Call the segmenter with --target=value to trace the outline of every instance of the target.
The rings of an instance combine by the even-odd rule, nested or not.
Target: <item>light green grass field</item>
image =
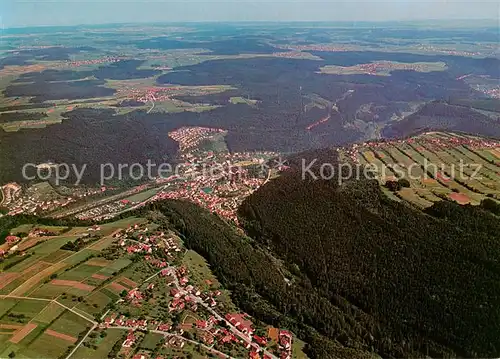
[[[77,267],[65,272],[58,276],[58,279],[71,280],[82,281],[86,278],[91,276],[93,274],[98,272],[101,268],[101,267],[94,266],[90,266],[85,264],[82,264],[78,266]]]
[[[257,102],[257,100],[249,99],[241,97],[232,97],[231,96],[230,101],[232,104],[246,104],[252,106],[256,104]]]
[[[26,269],[45,256],[46,255],[37,254],[31,255],[27,257],[19,256],[21,255],[12,256],[8,257],[2,264],[0,268],[2,268],[6,265],[10,265],[13,263],[17,263],[5,271],[8,272],[21,272]]]
[[[15,234],[20,233],[29,233],[34,226],[35,225],[29,224],[23,224],[25,225],[21,225],[12,229],[10,232],[15,235]]]
[[[81,333],[87,330],[87,328],[91,326],[90,322],[80,317],[73,313],[66,311],[63,315],[56,320],[49,328],[55,331],[76,337]]]
[[[67,349],[72,344],[65,340],[43,333],[33,342],[26,348],[21,350],[20,354],[25,356],[29,358],[52,358],[56,359],[60,357]]]
[[[151,197],[157,193],[159,189],[158,188],[154,188],[139,193],[132,196],[126,198],[126,200],[128,200],[132,202],[141,202]]]
[[[0,318],[6,314],[4,313],[6,313],[17,304],[18,300],[14,299],[7,298],[5,299],[0,300]]]
[[[163,338],[163,334],[152,333],[148,333],[144,338],[140,345],[140,347],[148,350],[154,350],[157,344]]]
[[[36,316],[35,315],[34,321],[41,323],[49,324],[51,322],[55,319],[66,310],[61,306],[55,303],[51,302]]]
[[[100,252],[86,248],[78,252],[74,252],[71,256],[64,260],[64,262],[71,266],[76,264],[82,262],[93,255],[97,254]]]
[[[30,293],[30,296],[37,297],[37,298],[54,299],[58,297],[63,293],[71,294],[76,295],[82,295],[79,293],[87,293],[85,292],[79,291],[74,288],[70,287],[59,286],[48,283],[46,283]]]
[[[147,220],[143,218],[134,217],[130,217],[114,222],[108,223],[101,225],[101,233],[104,235],[109,235],[115,231],[119,229],[125,229],[132,225],[139,224],[147,222]]]
[[[52,238],[48,240],[47,240],[33,248],[33,251],[38,254],[44,254],[46,255],[56,251],[62,246],[68,242],[70,241],[72,242],[74,241],[78,238],[74,236],[67,236],[63,235],[63,236]]]
[[[21,315],[25,316],[19,321],[23,323],[28,322],[39,314],[49,303],[45,301],[41,301],[28,299],[21,300],[10,310],[9,314],[15,315],[17,316]],[[7,323],[17,323],[16,319],[5,314],[2,318],[2,322]]]
[[[77,350],[72,357],[72,359],[106,358],[108,354],[111,350],[115,343],[120,340],[125,331],[116,329],[111,330],[106,330],[107,334],[105,338],[103,338],[97,342],[97,349],[95,350],[86,347],[82,345]]]
[[[60,261],[75,253],[67,250],[61,250],[59,249],[49,254],[42,258],[40,259],[42,260],[49,263],[55,263]]]
[[[85,302],[79,304],[76,308],[92,315],[94,315],[101,312],[106,305],[111,302],[111,299],[106,295],[100,291],[96,291],[91,294],[85,298]]]

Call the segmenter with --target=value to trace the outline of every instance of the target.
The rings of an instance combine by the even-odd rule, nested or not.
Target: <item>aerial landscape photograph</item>
[[[0,0],[0,359],[200,359],[205,358],[264,359],[500,358],[500,4],[492,0],[321,0]]]

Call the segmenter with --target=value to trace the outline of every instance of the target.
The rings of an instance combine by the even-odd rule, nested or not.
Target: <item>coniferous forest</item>
[[[483,207],[461,206],[444,200],[423,212],[386,198],[375,180],[350,181],[339,186],[336,181],[302,181],[298,174],[292,172],[272,181],[249,197],[239,210],[247,235],[242,234],[214,215],[190,203],[175,201],[158,202],[144,211],[159,211],[164,214],[162,221],[182,234],[188,247],[197,251],[207,259],[215,273],[232,292],[236,303],[252,315],[269,323],[292,329],[308,343],[308,354],[313,358],[360,357],[375,355],[386,357],[493,357],[500,353],[500,341],[497,324],[500,320],[500,223],[497,216]]]
[[[187,246],[204,256],[223,285],[231,291],[235,303],[242,309],[263,322],[292,330],[307,343],[306,352],[312,358],[424,357],[497,357],[500,352],[498,325],[500,320],[500,223],[496,208],[486,204],[476,207],[441,201],[423,212],[386,198],[376,181],[368,179],[348,181],[340,185],[334,180],[302,180],[299,173],[292,170],[262,187],[245,201],[238,212],[246,234],[196,204],[180,201],[156,202],[127,215],[143,216],[179,233]],[[0,224],[5,232],[22,223],[54,221],[22,217],[3,217]],[[57,220],[57,225],[75,225],[74,220]]]

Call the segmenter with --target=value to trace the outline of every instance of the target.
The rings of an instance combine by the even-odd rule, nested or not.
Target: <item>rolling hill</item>
[[[309,283],[311,292],[318,293],[322,301],[338,309],[332,320],[325,324],[324,320],[326,313],[320,301],[307,303],[310,316],[304,316],[299,306],[288,307],[288,315],[300,318],[315,328],[326,337],[348,348],[361,348],[385,357],[445,357],[450,356],[483,357],[499,356],[500,344],[494,328],[500,317],[499,305],[500,283],[498,279],[500,254],[499,235],[500,224],[497,217],[477,206],[461,206],[450,201],[439,201],[424,212],[388,198],[382,191],[377,181],[368,179],[351,180],[339,185],[336,180],[303,180],[299,171],[292,170],[263,186],[244,202],[239,213],[247,233],[261,245],[268,248],[305,282]],[[329,358],[325,351],[317,350],[316,357]]]

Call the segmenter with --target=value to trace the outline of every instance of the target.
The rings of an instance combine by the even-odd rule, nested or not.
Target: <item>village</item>
[[[3,201],[0,201],[0,206],[8,209],[8,215],[27,214],[37,214],[48,213],[52,211],[66,207],[79,201],[84,201],[88,198],[101,194],[106,191],[101,188],[75,187],[71,188],[67,194],[63,194],[56,192],[52,186],[46,182],[35,184],[26,188],[17,183],[13,182],[0,187],[0,189],[3,193]]]
[[[131,354],[137,342],[138,333],[149,332],[163,335],[165,346],[181,349],[189,342],[203,345],[207,351],[224,358],[231,357],[223,352],[227,348],[239,347],[239,352],[252,359],[263,358],[292,359],[292,349],[293,335],[288,331],[270,327],[265,330],[261,327],[258,334],[250,316],[243,313],[229,312],[218,302],[222,294],[221,289],[213,290],[200,289],[190,276],[190,272],[185,265],[179,264],[185,250],[179,238],[167,232],[148,229],[146,225],[135,225],[113,234],[118,249],[110,249],[120,251],[126,255],[137,255],[157,272],[135,288],[123,291],[122,298],[117,301],[117,311],[108,310],[102,318],[100,329],[125,329],[129,332],[121,347],[121,353]],[[167,285],[170,300],[166,309],[170,317],[179,317],[186,313],[182,322],[175,323],[172,319],[168,320],[151,317],[137,317],[121,314],[125,312],[130,313],[129,307],[140,308],[144,305],[150,306],[159,294],[154,290],[161,285]],[[147,353],[136,353],[135,358],[148,358]],[[188,322],[186,318],[193,319]]]
[[[170,133],[170,137],[179,142],[180,154],[180,162],[176,165],[175,170],[165,176],[158,176],[132,188],[119,190],[109,185],[90,187],[86,186],[66,187],[67,194],[63,196],[58,188],[54,188],[47,182],[37,184],[24,188],[16,183],[10,183],[2,187],[3,199],[0,205],[6,208],[9,215],[24,214],[50,215],[59,218],[63,216],[72,216],[84,220],[100,220],[113,218],[117,215],[143,206],[151,202],[167,199],[184,199],[198,204],[232,223],[237,224],[236,210],[245,198],[269,180],[272,170],[278,171],[282,169],[277,167],[272,169],[267,166],[268,161],[278,157],[277,153],[269,151],[232,153],[225,150],[202,149],[201,146],[208,141],[222,142],[225,131],[215,128],[191,127],[183,127]]]
[[[42,305],[33,310],[32,317],[39,315],[45,306],[59,307],[68,319],[61,319],[61,323],[70,318],[79,323],[69,328],[37,322],[12,326],[12,338],[8,341],[14,345],[38,326],[45,336],[60,338],[58,346],[45,350],[63,353],[65,358],[82,358],[98,348],[103,338],[111,338],[104,345],[109,356],[123,359],[180,358],[200,358],[205,356],[233,359],[250,358],[291,359],[296,351],[302,356],[302,345],[288,329],[270,326],[240,311],[232,302],[230,292],[223,287],[200,255],[184,247],[183,240],[174,232],[157,223],[141,218],[130,217],[119,221],[86,227],[69,227],[43,226],[32,224],[22,225],[11,231],[0,251],[1,262],[8,271],[2,274],[0,293],[2,300],[17,301],[37,301]],[[20,271],[21,266],[27,266],[27,271]],[[49,315],[58,315],[53,308]],[[43,262],[43,257],[53,262]],[[30,346],[25,344],[17,350]]]

